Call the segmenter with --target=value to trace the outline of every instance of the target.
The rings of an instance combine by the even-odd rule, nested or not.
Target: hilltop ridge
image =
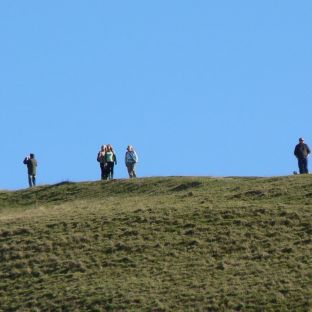
[[[161,193],[173,191],[180,191],[197,186],[219,185],[221,187],[214,191],[223,192],[223,186],[226,190],[227,185],[234,184],[243,189],[247,189],[258,188],[272,181],[275,188],[278,189],[287,185],[284,183],[289,183],[289,186],[303,182],[304,185],[306,181],[303,176],[297,177],[292,176],[276,177],[184,177],[180,177],[160,177],[131,179],[115,179],[111,181],[74,182],[66,181],[49,185],[43,185],[32,188],[27,188],[14,191],[0,190],[0,207],[19,205],[26,206],[33,203],[40,203],[57,202],[87,198],[108,195],[120,194],[129,195],[133,192],[148,193]],[[252,183],[256,181],[260,183]]]

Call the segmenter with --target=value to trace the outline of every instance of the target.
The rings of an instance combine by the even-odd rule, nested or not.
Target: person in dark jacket
[[[23,162],[26,166],[27,164],[28,173],[28,177],[29,187],[36,186],[36,174],[37,160],[35,159],[35,155],[32,153],[30,153],[30,155],[25,157],[24,161]]]
[[[308,168],[308,157],[311,152],[310,149],[307,144],[304,143],[304,139],[303,138],[299,138],[299,142],[295,147],[294,154],[298,160],[299,173],[301,174],[305,174],[309,173]]]
[[[107,166],[105,157],[107,149],[107,147],[106,145],[102,145],[100,150],[97,155],[97,160],[100,164],[101,174],[101,179],[104,180],[106,179],[107,171]]]

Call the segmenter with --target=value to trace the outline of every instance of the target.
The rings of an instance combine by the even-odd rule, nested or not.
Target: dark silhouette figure
[[[299,142],[295,147],[294,154],[298,160],[299,173],[302,174],[307,174],[309,173],[308,168],[308,159],[309,155],[311,152],[307,144],[304,143],[304,139],[303,138],[299,138]]]
[[[30,155],[25,157],[24,161],[23,162],[26,166],[27,164],[28,173],[28,177],[29,187],[36,186],[36,173],[37,161],[34,154],[30,153]]]

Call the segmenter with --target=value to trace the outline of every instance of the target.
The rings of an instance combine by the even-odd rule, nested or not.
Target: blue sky
[[[64,181],[86,181],[99,179],[100,171],[95,157],[102,143],[111,143],[115,148],[119,162],[115,169],[115,178],[127,178],[127,173],[123,160],[127,144],[132,144],[141,158],[136,171],[139,177],[188,175],[213,176],[264,176],[287,175],[298,168],[292,152],[299,137],[303,135],[312,148],[311,116],[312,79],[312,1],[267,0],[257,1],[164,0],[150,1],[63,0],[45,1],[4,0],[0,2],[0,126],[2,142],[0,189],[17,189],[27,187],[26,167],[21,163],[25,155],[35,152],[38,162],[38,184],[49,184]]]

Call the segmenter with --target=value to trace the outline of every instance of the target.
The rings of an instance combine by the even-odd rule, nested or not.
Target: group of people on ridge
[[[114,165],[117,165],[117,157],[112,145],[108,144],[106,145],[102,145],[100,150],[97,155],[97,160],[100,164],[101,174],[101,180],[109,180],[113,179],[114,175]],[[299,173],[302,174],[308,174],[308,158],[311,153],[309,146],[305,142],[304,144],[304,140],[301,136],[299,139],[299,143],[295,146],[294,153],[298,161]],[[128,145],[127,150],[125,154],[125,163],[128,172],[129,178],[135,178],[136,176],[135,166],[138,161],[138,156],[134,149],[131,145]],[[27,165],[28,179],[29,187],[36,186],[36,175],[37,161],[34,154],[30,152],[30,155],[25,157],[23,161],[24,164]],[[298,174],[295,170],[293,174]]]
[[[110,144],[102,145],[100,150],[97,155],[97,160],[100,164],[101,174],[101,180],[109,180],[113,179],[114,173],[114,165],[117,165],[117,158],[113,148]],[[138,161],[138,157],[137,154],[131,145],[128,145],[127,150],[125,154],[125,164],[130,178],[136,178],[135,166]]]
[[[117,158],[113,148],[110,144],[106,145],[102,145],[100,151],[99,151],[97,156],[97,160],[100,164],[101,172],[101,179],[104,180],[108,180],[113,179],[114,173],[114,165],[117,165]]]
[[[111,144],[102,145],[100,150],[97,155],[97,160],[100,164],[101,172],[101,180],[109,180],[113,179],[114,175],[114,165],[117,165],[117,159],[116,154]],[[29,187],[36,186],[37,161],[34,154],[30,152],[29,156],[24,157],[23,163],[27,166],[28,179]],[[135,178],[136,176],[135,166],[138,161],[138,156],[134,149],[131,145],[128,145],[127,150],[125,154],[125,164],[130,178]]]

